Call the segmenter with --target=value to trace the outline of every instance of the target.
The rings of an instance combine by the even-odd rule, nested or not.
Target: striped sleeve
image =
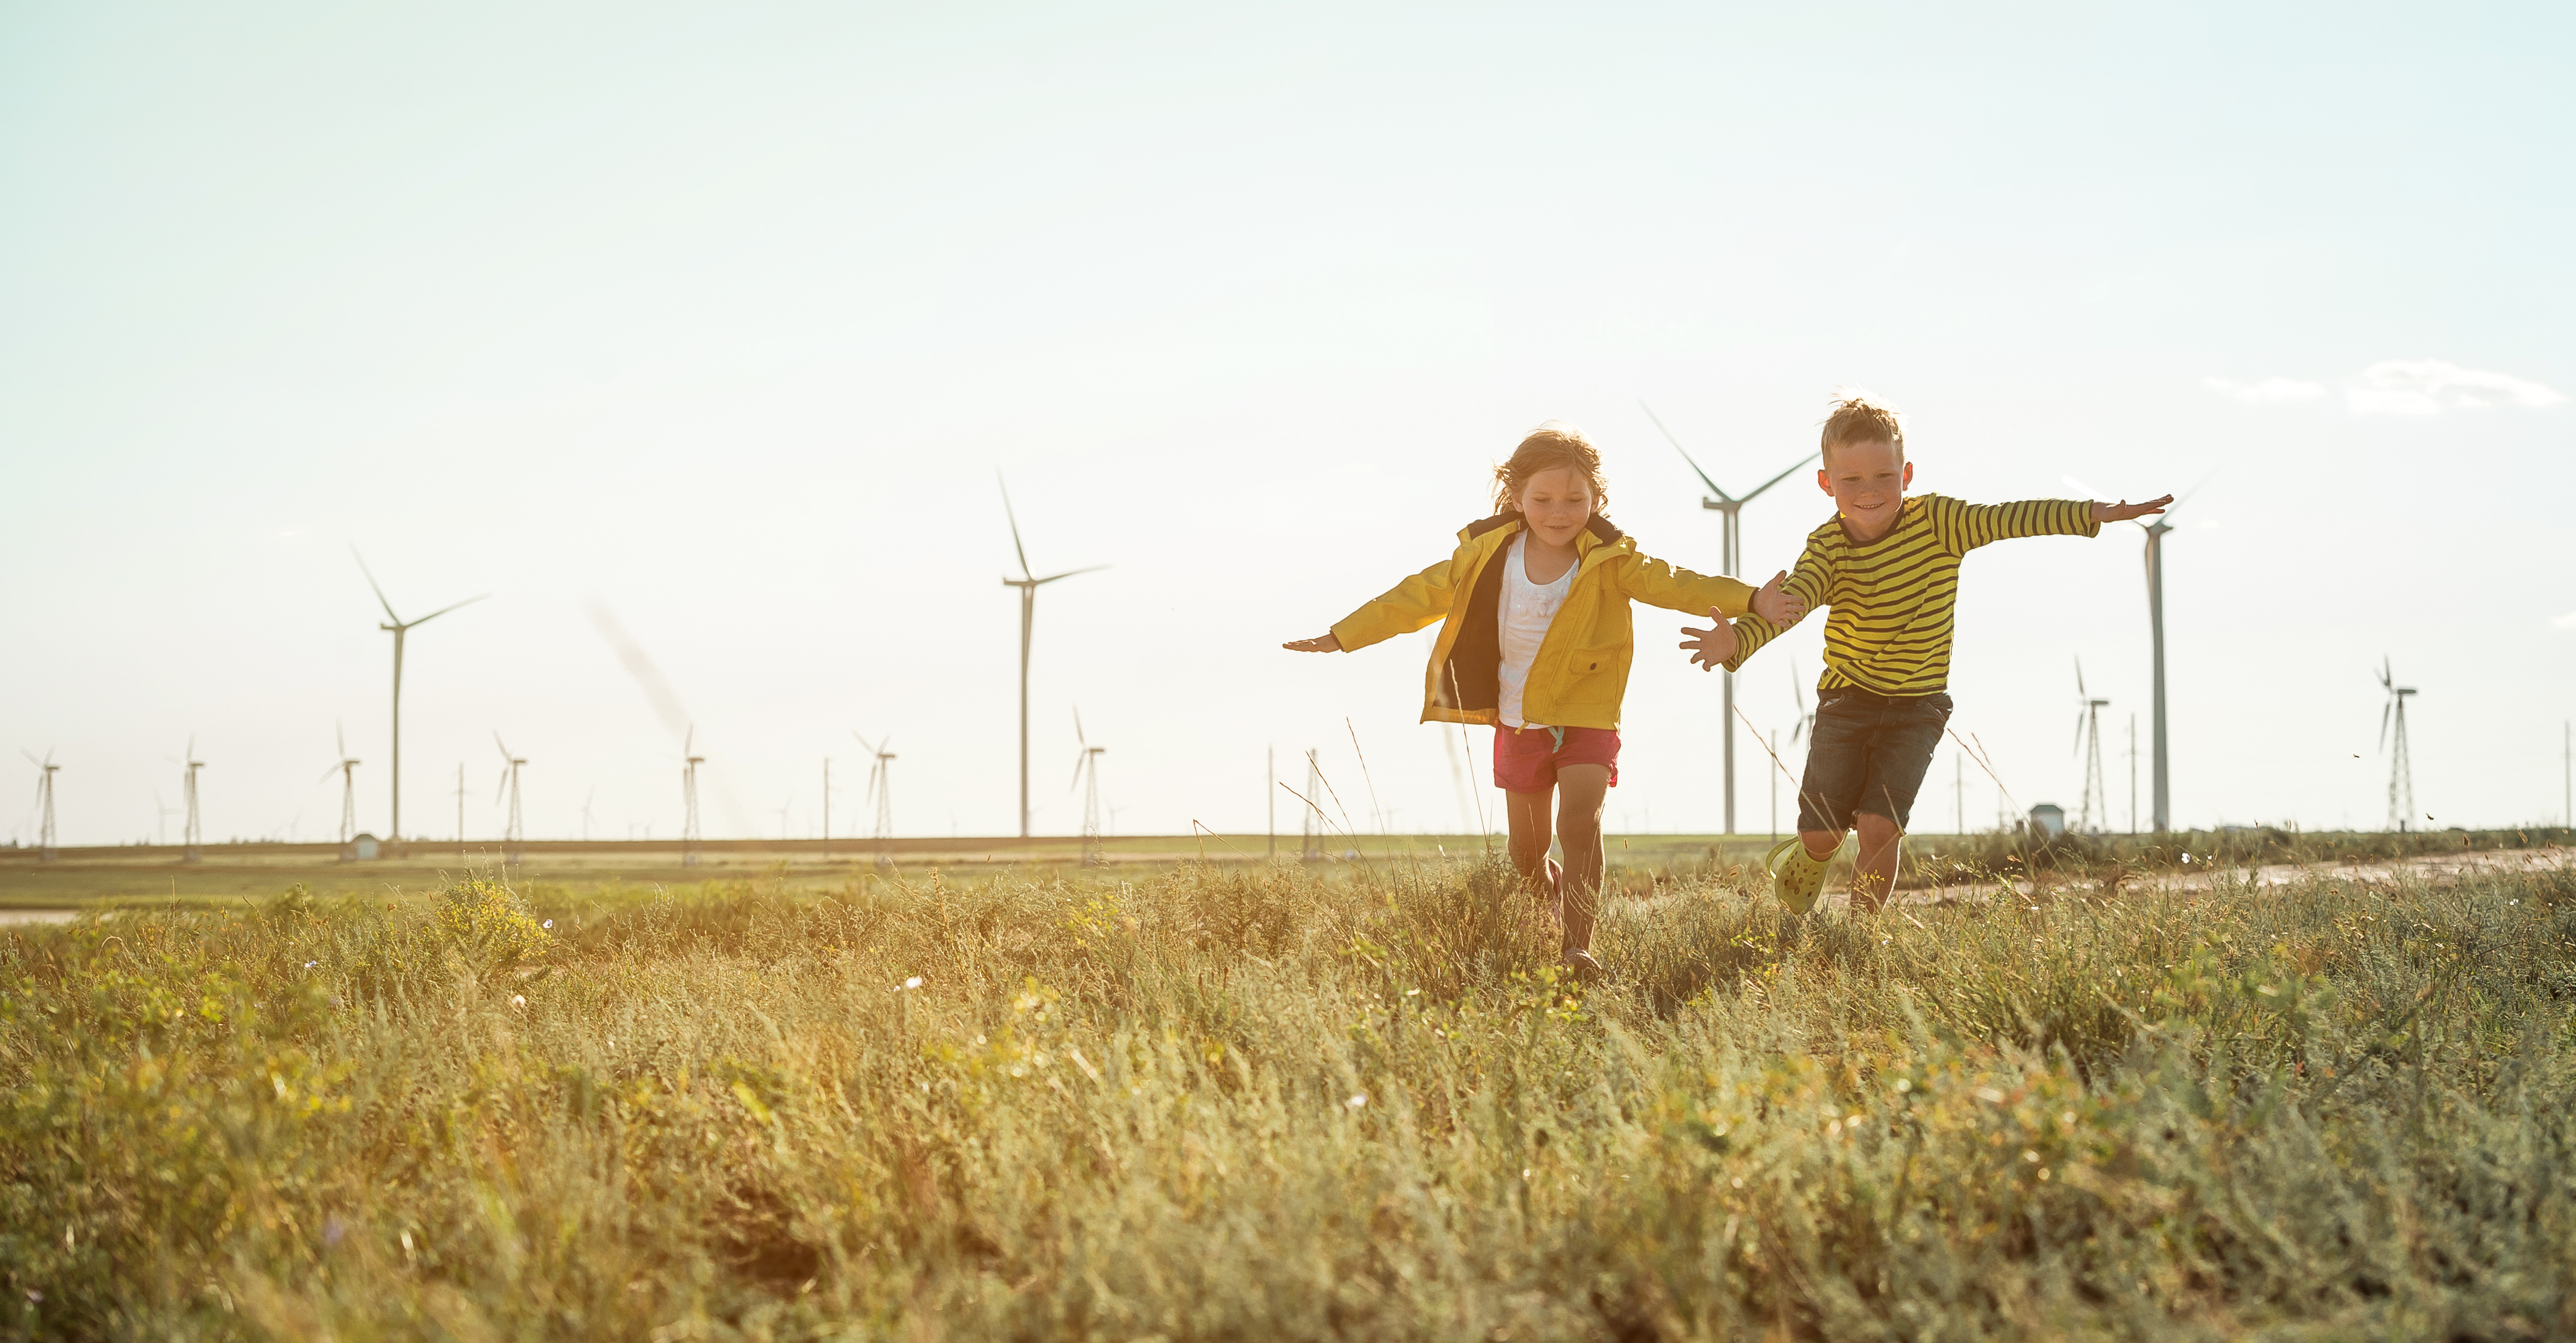
[[[1937,495],[1930,518],[1945,547],[1958,554],[2001,540],[2050,535],[2097,536],[2101,525],[2092,518],[2092,502],[2072,500],[2030,500],[1988,505],[1974,505]]]
[[[1818,536],[1811,535],[1807,545],[1783,585],[1784,591],[1801,599],[1810,613],[1825,605],[1832,581],[1832,564]],[[1733,622],[1737,643],[1736,654],[1724,664],[1726,671],[1735,672],[1754,653],[1784,632],[1786,627],[1776,626],[1758,615],[1749,612]]]

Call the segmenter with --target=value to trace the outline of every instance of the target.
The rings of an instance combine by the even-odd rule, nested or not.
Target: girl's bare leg
[[[1523,890],[1541,902],[1555,918],[1558,914],[1562,883],[1557,864],[1547,856],[1552,842],[1550,807],[1554,790],[1531,793],[1507,792],[1509,836],[1508,849]]]
[[[1570,959],[1579,953],[1587,959],[1595,922],[1597,894],[1604,872],[1605,859],[1601,837],[1601,820],[1610,779],[1607,765],[1564,765],[1557,770],[1558,828],[1566,852],[1563,907],[1564,949]]]

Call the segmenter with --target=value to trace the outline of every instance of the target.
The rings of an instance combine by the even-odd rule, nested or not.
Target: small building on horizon
[[[340,862],[376,861],[379,856],[379,840],[370,833],[361,832],[341,847]]]
[[[2061,837],[2066,831],[2064,812],[2061,806],[2049,803],[2039,803],[2030,809],[2028,822],[2032,832],[2050,838]]]

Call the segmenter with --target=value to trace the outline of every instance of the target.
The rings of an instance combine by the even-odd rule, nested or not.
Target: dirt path
[[[2427,854],[2392,860],[2339,860],[2240,867],[2187,867],[2129,879],[2120,888],[2132,892],[2205,892],[2220,880],[2250,881],[2261,887],[2284,886],[2319,875],[2332,875],[2358,883],[2387,884],[2409,877],[2443,884],[2476,874],[2576,870],[2576,848],[2554,846],[2519,850],[2482,850],[2443,854]],[[1996,889],[1994,882],[1897,892],[1897,902],[1927,904],[1990,897]],[[2102,884],[2088,878],[2051,884],[2060,892],[2087,893],[2099,891]],[[2018,894],[2031,895],[2035,884],[2025,878],[2009,883]],[[1834,892],[1827,899],[1847,904],[1847,893]]]

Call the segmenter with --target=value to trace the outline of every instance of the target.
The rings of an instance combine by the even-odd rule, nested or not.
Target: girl
[[[1495,725],[1494,784],[1508,793],[1509,853],[1526,889],[1545,898],[1563,930],[1563,960],[1587,980],[1602,969],[1590,952],[1595,894],[1604,869],[1599,825],[1607,788],[1615,786],[1619,712],[1632,658],[1631,600],[1687,612],[1802,616],[1803,604],[1781,592],[1784,572],[1758,592],[1733,578],[1700,576],[1647,557],[1601,513],[1607,499],[1597,450],[1574,426],[1551,420],[1531,433],[1495,473],[1495,515],[1463,529],[1455,553],[1358,609],[1322,636],[1283,645],[1299,652],[1351,651],[1444,620],[1428,670],[1423,720]],[[1549,860],[1551,794],[1558,794],[1556,828],[1564,843],[1564,868]]]

